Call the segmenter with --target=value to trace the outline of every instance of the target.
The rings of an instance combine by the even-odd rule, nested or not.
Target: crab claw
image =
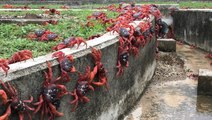
[[[3,104],[6,104],[7,103],[7,99],[8,99],[5,91],[4,90],[0,90],[0,97],[2,100]],[[1,120],[1,119],[0,118],[0,120]]]
[[[57,88],[61,90],[61,94],[58,96],[61,97],[64,95],[68,94],[68,92],[65,86],[63,85],[56,85]]]
[[[65,54],[61,51],[59,51],[54,53],[53,52],[52,57],[57,57],[59,61],[63,60],[61,59],[65,57]]]
[[[76,43],[77,45],[77,50],[82,42],[83,44],[84,42],[84,46],[85,44],[87,49],[87,42],[85,41],[84,40],[82,37],[75,37],[69,44],[70,47],[73,47]]]
[[[76,109],[78,105],[78,102],[79,98],[76,92],[76,88],[74,91],[70,93],[74,98],[74,100],[70,102],[70,104],[74,104],[74,108],[73,106],[72,111],[73,113]]]
[[[57,45],[52,48],[52,50],[56,50],[54,51],[60,50],[67,47],[68,46],[63,43],[61,43]]]
[[[66,56],[72,63],[74,60],[74,59],[72,55],[68,55]]]
[[[58,112],[55,106],[50,103],[48,104],[53,114],[59,117],[64,116],[64,114],[60,112]]]
[[[107,78],[105,77],[103,78],[102,78],[100,82],[92,82],[94,85],[101,86],[105,84],[106,84]]]
[[[8,60],[4,59],[0,59],[0,66],[2,69],[6,74],[7,77],[8,70],[11,68],[8,66]]]
[[[92,55],[97,65],[98,61],[99,63],[102,57],[102,55],[101,51],[96,49],[92,47]]]
[[[91,73],[90,71],[90,74],[89,83],[92,82],[98,70],[98,67],[96,65]]]

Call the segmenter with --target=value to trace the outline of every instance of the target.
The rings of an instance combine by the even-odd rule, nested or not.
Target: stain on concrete
[[[171,107],[179,107],[179,105],[180,105],[185,101],[186,97],[187,96],[176,94],[166,94],[168,95],[164,95],[162,98],[164,103]]]

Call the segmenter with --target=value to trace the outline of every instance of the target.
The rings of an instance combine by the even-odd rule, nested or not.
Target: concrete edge
[[[208,69],[199,69],[199,76],[203,76],[207,77],[207,76],[212,78],[212,70]]]
[[[24,76],[37,72],[38,70],[42,70],[47,68],[46,63],[46,61],[50,61],[52,64],[52,66],[55,66],[59,64],[56,58],[52,58],[52,55],[54,52],[46,55],[37,57],[38,58],[30,59],[25,61],[19,62],[9,65],[10,68],[8,72],[8,73],[7,77],[2,69],[0,69],[0,80],[2,80],[5,82],[13,80],[21,77]],[[87,49],[85,45],[81,44],[78,50],[76,46],[70,49],[71,48],[66,48],[59,51],[61,51],[65,53],[65,55],[67,55],[71,54],[74,58],[75,59],[85,55],[89,53],[91,53],[90,47],[94,47],[98,49],[101,49],[118,42],[118,33],[114,32],[109,32],[98,38],[96,38],[92,40],[87,41]],[[136,26],[141,22],[146,22],[144,21],[133,21],[135,22],[131,23],[132,25]],[[150,18],[153,19],[155,18],[153,17]],[[151,21],[153,20],[149,20]]]
[[[212,9],[180,9],[177,11],[195,11],[208,12],[212,12]]]

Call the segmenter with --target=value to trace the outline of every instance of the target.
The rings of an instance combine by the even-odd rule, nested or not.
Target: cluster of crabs
[[[1,105],[5,106],[7,108],[4,114],[0,116],[0,120],[7,120],[12,113],[12,111],[16,111],[19,115],[19,119],[23,120],[26,114],[30,120],[31,120],[31,112],[41,114],[41,120],[45,119],[47,116],[49,120],[53,120],[55,117],[59,117],[64,115],[63,113],[58,111],[60,105],[60,101],[63,96],[68,95],[72,96],[73,100],[69,103],[73,105],[72,111],[75,111],[79,103],[79,102],[86,103],[91,100],[85,95],[90,91],[94,91],[95,87],[104,86],[108,91],[109,89],[107,74],[107,71],[104,65],[101,61],[102,57],[101,51],[92,47],[91,48],[91,54],[93,58],[94,62],[94,67],[87,66],[84,73],[77,70],[74,66],[74,60],[72,55],[66,55],[60,50],[66,48],[71,48],[77,45],[77,49],[82,42],[87,48],[87,44],[82,37],[76,37],[72,36],[65,39],[60,43],[52,48],[52,50],[57,51],[51,56],[57,58],[58,62],[60,66],[60,74],[57,78],[53,78],[53,72],[52,67],[50,62],[47,61],[48,71],[44,72],[45,79],[42,85],[40,94],[37,102],[36,103],[31,95],[29,100],[24,100],[20,99],[17,91],[15,87],[9,83],[0,81],[1,87],[0,92],[0,96],[2,103]],[[87,27],[94,25],[91,21],[93,20],[97,20],[104,24],[111,24],[107,29],[107,31],[111,31],[111,33],[117,32],[119,35],[119,43],[117,61],[117,76],[121,76],[124,72],[124,68],[129,66],[129,56],[131,55],[135,56],[135,57],[139,55],[140,48],[145,47],[152,38],[154,33],[157,38],[163,26],[161,23],[161,14],[156,5],[151,5],[137,6],[133,3],[125,7],[121,4],[117,7],[113,5],[103,8],[120,13],[118,17],[114,19],[108,19],[106,13],[100,12],[96,12],[91,15],[87,17]],[[0,67],[7,73],[9,69],[8,64],[29,59],[32,58],[32,54],[28,51],[24,51],[22,52],[18,52],[10,59],[4,59],[0,60]],[[40,30],[33,33],[28,37],[35,39],[43,41],[56,39],[57,35],[47,30]],[[78,74],[78,78],[77,82],[73,91],[69,91],[64,84],[71,81],[70,74],[74,74],[74,73]],[[156,24],[154,28],[152,24],[150,14],[155,15]],[[131,24],[132,22],[138,20],[145,20],[139,23],[136,27]],[[96,35],[91,37],[88,39],[92,39],[100,36],[101,35]]]
[[[76,70],[73,64],[74,61],[72,55],[66,55],[60,51],[54,53],[51,57],[57,57],[61,69],[61,73],[59,77],[53,79],[53,71],[50,62],[47,62],[48,70],[47,72],[44,72],[45,79],[41,88],[39,97],[36,103],[31,95],[29,100],[21,100],[15,87],[8,82],[0,81],[0,97],[2,102],[1,105],[7,108],[4,114],[0,116],[0,120],[8,120],[10,116],[13,112],[11,111],[17,111],[20,120],[24,120],[25,114],[29,120],[32,120],[31,113],[35,114],[40,112],[41,116],[40,120],[44,120],[47,116],[49,120],[53,120],[55,117],[59,117],[64,115],[63,113],[58,111],[58,109],[60,106],[60,100],[64,95],[68,95],[73,96],[74,99],[70,102],[73,106],[72,111],[74,111],[77,107],[79,102],[88,102],[91,100],[85,94],[90,90],[94,91],[94,86],[105,86],[108,90],[106,71],[101,61],[102,54],[101,51],[91,47],[92,51],[92,56],[94,60],[95,67],[91,70],[90,66],[86,67],[85,73],[82,73]],[[64,83],[70,82],[70,77],[67,73],[77,73],[79,77],[76,84],[75,89],[71,92],[68,91]],[[96,79],[94,82],[94,77]]]
[[[57,40],[58,36],[59,37],[56,33],[52,32],[49,30],[36,30],[36,31],[29,33],[27,36],[28,39],[39,41],[52,41]]]

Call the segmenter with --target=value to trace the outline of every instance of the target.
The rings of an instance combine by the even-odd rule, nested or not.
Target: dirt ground
[[[123,120],[212,120],[212,96],[203,96],[197,95],[197,78],[196,74],[198,73],[198,69],[203,68],[212,69],[212,68],[209,64],[210,60],[204,57],[206,53],[202,51],[195,49],[191,49],[186,45],[177,45],[177,53],[164,53],[160,52],[159,57],[157,63],[157,67],[152,81],[137,104],[127,116]]]

